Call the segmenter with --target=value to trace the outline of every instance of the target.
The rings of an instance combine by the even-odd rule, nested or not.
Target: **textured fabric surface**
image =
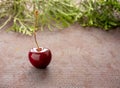
[[[21,35],[17,33],[11,32],[5,32],[5,30],[0,30],[0,88],[120,88],[120,29],[112,30],[108,32],[101,30],[100,30],[93,28],[83,28],[76,24],[64,30],[57,30],[53,32],[46,31],[42,32],[38,32],[37,35],[38,41],[40,45],[41,46],[49,48],[52,52],[52,60],[49,66],[45,69],[37,69],[32,66],[29,62],[28,57],[28,52],[31,48],[36,47],[34,43],[33,37]]]

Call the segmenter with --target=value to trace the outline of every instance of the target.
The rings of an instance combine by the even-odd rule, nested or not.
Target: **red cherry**
[[[51,60],[52,55],[50,50],[46,48],[40,47],[40,52],[37,48],[33,48],[29,51],[28,58],[29,56],[29,60],[34,67],[39,68],[46,68],[49,64]]]

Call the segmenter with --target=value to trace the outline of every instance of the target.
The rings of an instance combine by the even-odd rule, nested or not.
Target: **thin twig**
[[[6,26],[4,25],[8,25],[7,24],[11,19],[12,17],[10,15],[9,17],[4,23],[1,27],[0,25],[0,30],[4,27]]]

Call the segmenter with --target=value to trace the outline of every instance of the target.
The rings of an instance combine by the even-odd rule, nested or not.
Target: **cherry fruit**
[[[33,66],[37,68],[42,68],[40,69],[45,68],[49,65],[49,64],[51,61],[51,59],[52,55],[50,50],[46,48],[40,47],[39,50],[37,48],[33,48],[30,50],[28,55],[29,59],[29,60]]]

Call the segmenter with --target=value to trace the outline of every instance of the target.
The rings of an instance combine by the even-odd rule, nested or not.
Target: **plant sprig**
[[[32,19],[32,13],[31,11],[27,9],[27,2],[29,1],[25,0],[27,1],[21,0],[16,0],[12,1],[8,0],[4,0],[0,6],[1,8],[0,13],[1,11],[0,19],[5,18],[3,17],[8,17],[8,19],[0,26],[0,30],[1,29],[7,25],[12,19],[13,23],[13,25],[7,30],[10,30],[18,32],[25,34],[30,35],[32,34],[34,29],[32,28],[34,27],[29,25],[33,24],[32,21],[33,17]]]
[[[79,5],[79,6],[71,0],[2,0],[2,3],[0,0],[0,20],[3,19],[5,19],[6,20],[2,22],[0,26],[0,29],[4,28],[8,23],[12,21],[13,23],[11,27],[7,30],[13,30],[11,31],[19,32],[24,34],[31,35],[33,34],[35,29],[34,28],[33,23],[34,25],[33,19],[34,21],[34,10],[32,9],[36,8],[40,12],[38,16],[38,29],[42,31],[44,31],[45,28],[50,29],[48,30],[53,31],[54,28],[61,29],[68,27],[76,22],[78,22],[83,26],[90,26],[99,27],[105,30],[108,30],[114,27],[120,26],[120,2],[117,0],[82,0]]]
[[[120,2],[117,0],[84,0],[84,1],[80,3],[80,8],[82,8],[81,11],[81,15],[79,20],[77,21],[79,21],[81,25],[86,26],[92,26],[99,27],[103,29],[108,30],[114,27],[120,26],[120,18],[116,16],[119,16],[120,14]],[[118,15],[115,15],[116,14]]]
[[[71,0],[50,0],[46,1],[42,1],[39,6],[38,8],[42,8],[40,10],[40,12],[42,12],[40,15],[40,20],[39,20],[41,25],[39,26],[41,26],[41,30],[45,29],[43,28],[47,26],[50,31],[52,31],[52,28],[59,28],[59,29],[70,26],[72,24],[77,21],[77,16],[79,12],[79,9],[75,6],[76,5],[72,3]]]

